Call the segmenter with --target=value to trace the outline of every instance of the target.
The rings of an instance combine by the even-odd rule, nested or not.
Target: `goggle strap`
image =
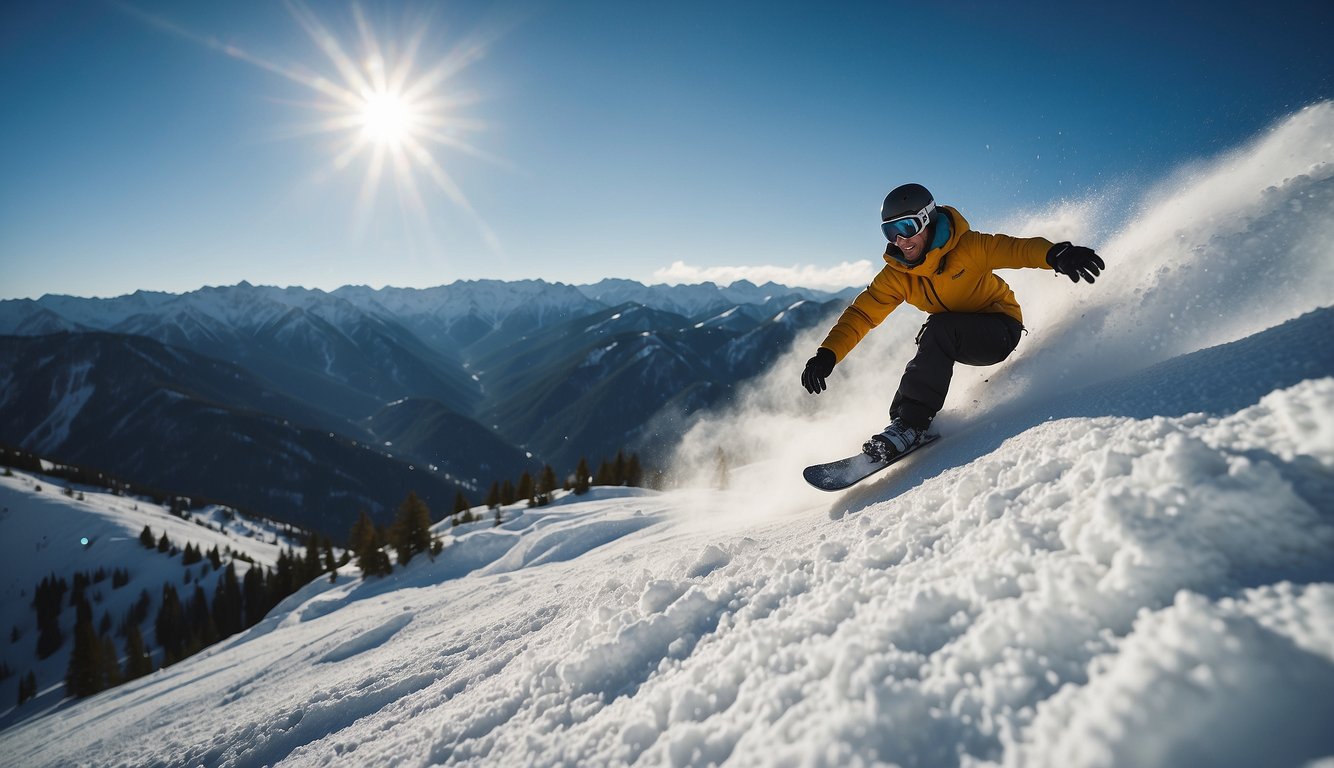
[[[906,219],[913,219],[919,222],[924,229],[929,223],[930,215],[937,209],[934,200],[922,209],[914,214],[908,214],[896,217],[882,222],[882,225]]]

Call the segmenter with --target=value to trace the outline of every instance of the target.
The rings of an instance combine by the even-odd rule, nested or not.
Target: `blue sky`
[[[331,288],[346,284],[426,286],[482,277],[590,282],[609,276],[649,281],[742,274],[763,278],[769,266],[820,271],[879,256],[879,199],[899,182],[921,181],[982,229],[1033,208],[1156,181],[1174,167],[1227,150],[1304,105],[1334,96],[1334,5],[1319,2],[1223,3],[951,3],[566,2],[344,3],[61,2],[4,4],[0,29],[0,298],[63,294],[110,297],[140,289],[178,291],[237,282]],[[312,86],[314,76],[344,86],[347,80],[300,21],[326,29],[360,70],[370,58],[358,14],[390,69],[402,62],[412,34],[424,30],[407,83],[467,50],[477,54],[426,91],[446,142],[414,137],[441,174],[434,181],[421,154],[404,161],[420,195],[415,204],[386,172],[372,197],[362,193],[375,144],[354,148],[361,126],[311,133],[303,128],[360,113]]]

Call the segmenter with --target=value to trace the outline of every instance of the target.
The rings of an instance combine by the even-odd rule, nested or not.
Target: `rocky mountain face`
[[[621,279],[574,287],[536,281],[465,281],[429,289],[345,287],[332,292],[242,284],[178,294],[140,292],[110,300],[56,296],[0,303],[0,442],[98,467],[179,493],[203,495],[337,534],[360,507],[386,519],[409,489],[428,497],[437,516],[449,512],[457,489],[478,503],[490,484],[550,463],[563,476],[584,456],[594,463],[623,449],[653,455],[676,438],[670,432],[700,410],[726,401],[736,384],[769,366],[802,329],[828,321],[852,296],[766,284],[648,286]]]

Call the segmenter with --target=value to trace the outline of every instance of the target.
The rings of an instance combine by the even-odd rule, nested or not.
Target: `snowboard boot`
[[[908,426],[899,419],[895,419],[889,426],[864,443],[862,451],[874,460],[883,462],[891,460],[911,450],[921,442],[925,430]]]

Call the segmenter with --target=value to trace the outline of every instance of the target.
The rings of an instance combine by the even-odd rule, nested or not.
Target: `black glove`
[[[1046,261],[1057,272],[1067,276],[1076,284],[1081,278],[1090,283],[1095,282],[1095,278],[1105,266],[1103,259],[1092,250],[1086,247],[1073,245],[1069,242],[1062,242],[1054,245],[1047,253]]]
[[[802,375],[802,384],[809,393],[818,394],[827,388],[826,379],[831,373],[836,363],[835,354],[827,348],[820,347],[815,355],[808,360]]]

